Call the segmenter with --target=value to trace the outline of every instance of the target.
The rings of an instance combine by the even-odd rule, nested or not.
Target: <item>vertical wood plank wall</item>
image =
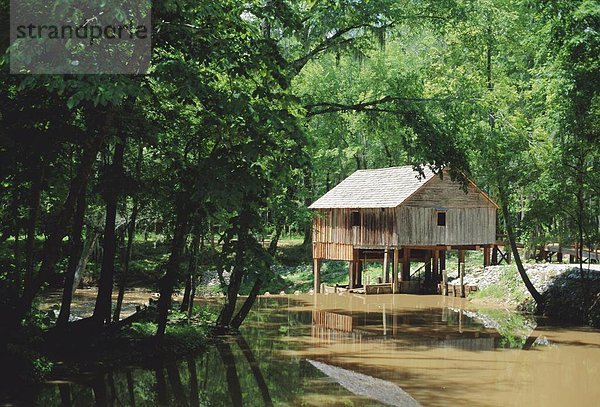
[[[477,190],[473,185],[469,185],[467,193],[463,191],[458,183],[452,182],[447,175],[443,180],[438,177],[432,180],[396,208],[369,208],[355,209],[351,208],[317,209],[313,221],[313,258],[340,260],[353,260],[353,248],[358,247],[376,248],[393,247],[412,245],[417,246],[442,245],[484,245],[493,244],[496,239],[496,206]],[[437,211],[446,211],[446,226],[437,226]],[[360,213],[360,226],[352,226],[352,214],[355,210]]]

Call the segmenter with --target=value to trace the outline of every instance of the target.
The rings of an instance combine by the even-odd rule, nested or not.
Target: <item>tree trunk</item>
[[[282,231],[283,229],[283,225],[279,221],[276,226],[275,233],[270,243],[267,251],[271,256],[275,256],[276,252],[277,252],[278,242],[281,236]]]
[[[589,293],[586,275],[583,265],[584,239],[584,214],[585,208],[583,179],[583,175],[581,171],[583,165],[581,162],[578,168],[578,175],[577,180],[578,184],[577,199],[577,204],[578,242],[577,253],[579,266],[582,297],[582,323],[587,323],[588,315],[588,299]]]
[[[128,229],[128,238],[122,270],[119,281],[119,288],[117,300],[113,317],[113,322],[119,321],[124,297],[124,292],[126,287],[132,251],[133,242],[135,238],[136,224],[139,207],[138,201],[135,197],[130,221]]]
[[[188,264],[188,268],[187,272],[185,289],[183,299],[180,308],[181,311],[189,311],[193,301],[191,298],[192,290],[197,267],[197,262],[198,248],[200,241],[200,234],[196,233],[194,237],[190,246],[190,256]]]
[[[156,336],[161,339],[163,338],[166,328],[168,312],[171,306],[171,300],[174,286],[177,280],[179,273],[179,265],[185,243],[187,232],[187,218],[186,209],[178,204],[174,233],[171,247],[171,251],[167,266],[165,275],[159,280],[159,288],[160,296],[158,302],[157,329]]]
[[[63,326],[67,324],[69,319],[73,292],[73,288],[76,270],[79,263],[83,248],[82,235],[86,206],[86,188],[84,185],[83,192],[79,195],[75,217],[73,230],[71,234],[71,250],[64,282],[62,301],[59,315],[57,321],[57,326]]]
[[[116,232],[115,228],[116,222],[117,207],[119,196],[117,185],[112,184],[109,188],[105,195],[106,209],[106,215],[104,231],[102,265],[100,274],[99,285],[93,317],[99,325],[110,322],[111,318],[112,295],[114,282],[114,264],[117,245]],[[115,144],[114,158],[110,170],[110,178],[113,183],[122,178],[123,170],[123,162],[125,143],[124,137]]]
[[[516,238],[513,227],[508,208],[508,198],[503,185],[501,185],[501,180],[498,183],[498,188],[501,202],[501,206],[509,242],[518,271],[527,289],[534,299],[537,305],[537,312],[542,313],[545,305],[543,297],[534,286],[528,276],[525,270],[520,257],[516,243]]]
[[[217,327],[223,330],[229,327],[235,310],[240,287],[244,271],[244,259],[248,237],[249,223],[249,215],[246,211],[242,210],[238,219],[239,229],[236,243],[236,251],[234,265],[230,277],[226,299],[216,323]]]
[[[75,271],[73,283],[71,288],[72,296],[74,294],[79,285],[82,278],[82,273],[86,270],[88,261],[90,256],[96,245],[99,237],[99,233],[90,228],[88,228],[93,235],[90,237],[86,236],[86,240],[83,249],[82,253]]]
[[[14,301],[18,301],[20,291],[22,282],[21,277],[21,261],[20,257],[21,253],[20,236],[20,228],[18,224],[14,233],[14,243],[13,247],[14,259],[14,276],[8,284],[12,284],[11,294]]]
[[[39,167],[39,172],[32,182],[29,206],[29,213],[26,230],[25,257],[26,257],[25,272],[25,285],[31,284],[33,278],[34,268],[34,262],[36,230],[36,225],[39,214],[40,204],[40,200],[45,171],[45,167],[41,162]]]
[[[124,295],[132,252],[132,248],[135,237],[137,217],[139,210],[139,198],[134,194],[133,201],[133,206],[128,231],[128,239],[122,273],[120,277],[119,289],[117,301],[113,317],[113,321],[119,321]],[[141,177],[141,168],[143,157],[143,147],[140,141],[138,148],[138,154],[136,162],[136,178],[138,181]]]
[[[192,317],[194,301],[195,297],[196,289],[196,281],[197,277],[198,276],[194,275],[191,280],[191,286],[190,299],[187,311],[188,315],[188,320]]]
[[[311,171],[306,171],[303,181],[304,182],[305,196],[304,202],[306,207],[310,206],[312,202],[313,189],[312,180],[312,175]],[[308,220],[304,226],[303,230],[304,232],[303,246],[312,246],[312,220]]]
[[[254,303],[259,292],[262,282],[262,278],[257,278],[249,294],[244,303],[236,315],[233,319],[230,326],[234,329],[239,329],[239,328],[245,319]]]
[[[13,323],[18,324],[31,309],[32,303],[42,284],[46,282],[51,275],[60,256],[61,243],[71,225],[75,209],[79,194],[84,193],[83,188],[90,174],[94,162],[99,151],[104,143],[105,135],[94,137],[88,146],[84,147],[84,152],[76,175],[72,180],[68,195],[59,214],[53,224],[50,231],[48,239],[44,243],[41,254],[41,265],[38,273],[32,280],[30,284],[26,284],[17,309],[14,315]],[[110,114],[107,120],[107,126],[111,123]]]

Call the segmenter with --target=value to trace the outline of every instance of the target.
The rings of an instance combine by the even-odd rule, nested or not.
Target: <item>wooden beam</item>
[[[439,259],[440,261],[439,255],[440,251],[438,250],[434,250],[433,253],[433,281],[436,282],[440,281],[439,264]]]
[[[410,277],[410,248],[405,248],[403,249],[402,270],[402,276],[401,281],[409,281]]]
[[[389,250],[386,248],[384,252],[383,271],[383,280],[386,284],[390,282],[389,275]]]
[[[470,250],[474,251],[479,250],[481,246],[479,245],[453,245],[452,244],[451,249],[456,250]]]
[[[321,263],[321,259],[317,258],[314,258],[313,261],[314,284],[314,293],[316,294],[320,292],[320,275]]]
[[[490,248],[487,246],[483,248],[483,266],[486,267],[490,266]]]
[[[399,249],[395,248],[394,250],[393,257],[393,262],[392,273],[393,271],[392,280],[392,291],[394,294],[398,292],[398,273],[399,253]],[[394,317],[395,319],[395,315],[394,313]]]
[[[442,270],[442,295],[447,296],[448,294],[448,285],[447,272],[445,268],[443,269]]]
[[[461,264],[464,264],[465,260],[465,256],[464,249],[463,251],[462,249],[458,251],[458,277],[460,277],[460,274]]]

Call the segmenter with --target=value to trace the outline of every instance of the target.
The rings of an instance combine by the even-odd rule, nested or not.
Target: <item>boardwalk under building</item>
[[[470,180],[466,185],[451,180],[448,173],[435,174],[426,167],[422,173],[414,170],[412,166],[357,171],[324,195],[309,207],[314,210],[313,231],[314,292],[320,291],[320,270],[322,260],[344,260],[349,262],[349,289],[363,287],[362,270],[366,262],[382,262],[384,266],[383,292],[417,292],[424,288],[434,288],[442,278],[447,251],[454,250],[458,252],[459,263],[464,263],[464,251],[469,250],[483,250],[485,266],[491,263],[491,252],[496,242],[496,213],[498,206]],[[423,282],[411,278],[410,262],[423,262]]]

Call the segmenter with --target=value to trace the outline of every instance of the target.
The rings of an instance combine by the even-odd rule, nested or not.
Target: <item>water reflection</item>
[[[146,368],[123,367],[115,371],[97,370],[81,376],[56,378],[34,396],[39,406],[105,406],[176,406],[367,405],[394,404],[393,393],[404,394],[422,405],[592,405],[600,396],[596,377],[600,369],[600,334],[594,330],[535,326],[534,322],[519,315],[496,310],[477,311],[465,300],[443,297],[322,295],[260,298],[248,318],[240,336],[231,337],[199,354],[179,360],[157,360],[153,366]],[[368,392],[355,390],[366,380],[372,384]],[[379,390],[387,394],[373,396]]]

